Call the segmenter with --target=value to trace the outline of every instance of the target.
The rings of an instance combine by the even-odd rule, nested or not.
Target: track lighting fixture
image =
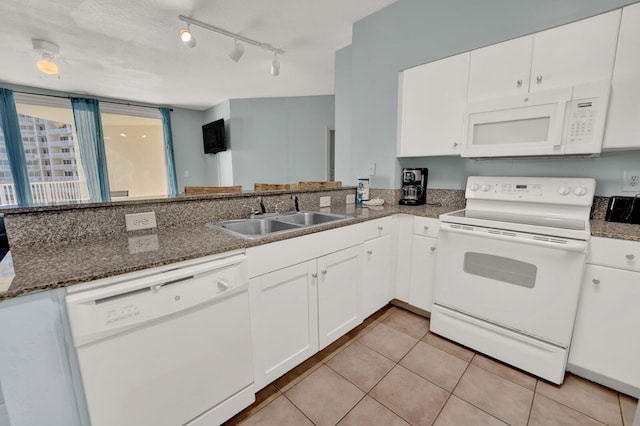
[[[182,42],[189,47],[192,48],[196,46],[196,40],[195,38],[191,32],[190,28],[190,24],[187,24],[187,28],[180,31],[179,36]]]
[[[271,64],[271,66],[270,71],[272,76],[278,76],[280,72],[280,63],[277,59],[277,55],[278,54],[274,53],[274,58]]]
[[[229,56],[234,62],[238,62],[244,53],[245,49],[244,45],[237,42],[237,40],[234,40],[234,46],[232,50],[229,54]]]
[[[48,75],[57,75],[59,72],[59,68],[58,64],[60,60],[59,53],[59,46],[49,41],[38,39],[32,39],[33,50],[37,53],[37,60],[36,65],[39,71]]]
[[[286,51],[274,47],[270,44],[261,42],[226,30],[179,14],[178,19],[188,24],[186,29],[180,30],[180,36],[181,40],[190,47],[195,47],[195,40],[190,31],[190,24],[227,36],[234,39],[234,46],[229,56],[233,61],[238,62],[244,53],[245,49],[244,44],[249,44],[274,53],[274,59],[271,63],[271,75],[276,76],[280,74],[280,63],[277,59],[276,54],[282,55]]]

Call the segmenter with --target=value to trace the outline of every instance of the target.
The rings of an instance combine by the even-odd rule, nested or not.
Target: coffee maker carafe
[[[403,183],[402,190],[402,197],[399,202],[400,205],[422,205],[426,203],[426,193],[428,170],[427,168],[404,168],[402,174],[402,179]]]

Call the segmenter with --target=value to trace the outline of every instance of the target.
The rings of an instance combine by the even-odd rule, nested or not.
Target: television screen
[[[204,151],[207,154],[214,154],[226,150],[225,130],[224,119],[220,119],[202,126],[203,131]]]

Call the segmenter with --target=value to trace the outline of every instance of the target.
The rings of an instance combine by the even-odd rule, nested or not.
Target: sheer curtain
[[[169,188],[169,196],[174,197],[178,195],[178,191],[176,174],[173,150],[172,135],[170,116],[170,108],[160,108],[160,112],[162,116],[163,128],[164,133],[167,173]]]
[[[98,101],[94,99],[76,98],[71,98],[71,101],[81,158],[85,173],[89,195],[89,200],[93,202],[105,202],[110,200],[109,184],[103,134]]]
[[[32,195],[29,181],[25,154],[23,147],[19,121],[14,100],[13,91],[9,89],[0,88],[0,125],[4,135],[5,143],[15,190],[16,199],[18,206],[30,206],[32,203]]]

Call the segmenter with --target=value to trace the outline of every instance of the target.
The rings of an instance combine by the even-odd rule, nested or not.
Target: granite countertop
[[[180,226],[120,234],[106,238],[63,244],[47,244],[34,247],[12,249],[11,253],[15,275],[8,288],[0,292],[0,300],[6,299],[33,292],[63,287],[143,269],[254,246],[317,232],[400,213],[436,218],[441,214],[460,209],[459,205],[429,206],[417,206],[413,207],[392,205],[374,208],[356,208],[352,206],[330,209],[331,213],[351,215],[353,219],[298,230],[265,238],[251,240],[237,237],[223,231],[206,227],[204,223],[193,226]],[[611,223],[600,220],[591,220],[591,231],[594,236],[640,241],[640,226]],[[139,252],[132,248],[131,237],[149,237],[153,242],[151,250]]]

